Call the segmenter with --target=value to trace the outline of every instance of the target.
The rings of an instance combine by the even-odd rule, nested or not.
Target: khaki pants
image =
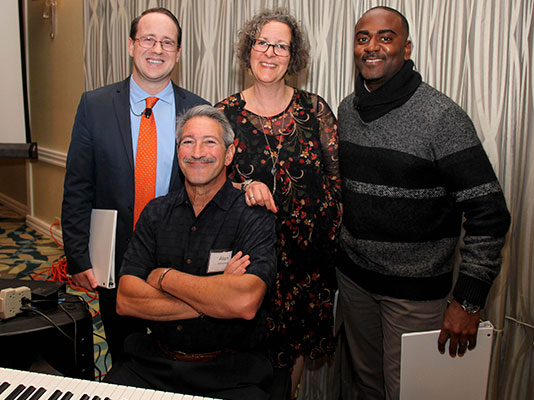
[[[401,337],[402,333],[440,329],[443,315],[447,304],[447,299],[427,301],[416,301],[394,298],[370,293],[360,287],[337,269],[337,275],[343,322],[346,334],[348,347],[356,375],[355,377],[358,389],[358,399],[372,400],[377,399],[395,400],[399,398],[400,382],[400,367]]]

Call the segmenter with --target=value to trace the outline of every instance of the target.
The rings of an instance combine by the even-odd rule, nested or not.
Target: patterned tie
[[[146,100],[146,108],[145,113],[141,116],[135,165],[135,191],[134,214],[134,229],[141,212],[147,203],[155,197],[157,157],[157,135],[155,119],[152,109],[158,98],[149,96]]]

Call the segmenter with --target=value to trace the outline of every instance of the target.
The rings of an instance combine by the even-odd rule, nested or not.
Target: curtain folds
[[[534,381],[531,377],[534,369],[534,274],[531,269],[534,259],[533,241],[534,229],[534,73],[534,0],[200,0],[84,0],[84,42],[85,88],[89,90],[123,79],[129,75],[131,66],[126,45],[131,20],[146,8],[159,6],[168,7],[178,17],[183,29],[183,37],[181,61],[173,74],[174,81],[214,103],[250,85],[251,79],[247,71],[241,71],[233,53],[238,29],[261,8],[286,7],[302,24],[310,42],[312,59],[309,68],[299,76],[290,78],[290,83],[323,96],[337,115],[338,103],[354,88],[353,30],[358,17],[371,6],[385,5],[398,9],[408,18],[413,46],[412,57],[424,80],[452,98],[470,115],[503,187],[512,216],[512,225],[503,255],[503,268],[492,289],[484,316],[493,322],[498,331],[494,345],[488,399],[534,399]],[[321,396],[317,383],[332,380],[332,368],[326,368],[321,374],[315,367],[304,380],[313,391],[301,394],[300,398],[326,398],[326,388]]]

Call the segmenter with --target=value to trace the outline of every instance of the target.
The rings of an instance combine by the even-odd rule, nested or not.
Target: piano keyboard
[[[216,400],[210,398],[166,392],[98,382],[45,374],[4,368],[0,368],[0,400]]]

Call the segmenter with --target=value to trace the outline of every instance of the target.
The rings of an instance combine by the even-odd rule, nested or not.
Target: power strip
[[[0,290],[0,319],[7,319],[12,317],[22,312],[22,299],[26,299],[31,300],[31,290],[26,286],[22,286],[17,288],[8,288]]]

